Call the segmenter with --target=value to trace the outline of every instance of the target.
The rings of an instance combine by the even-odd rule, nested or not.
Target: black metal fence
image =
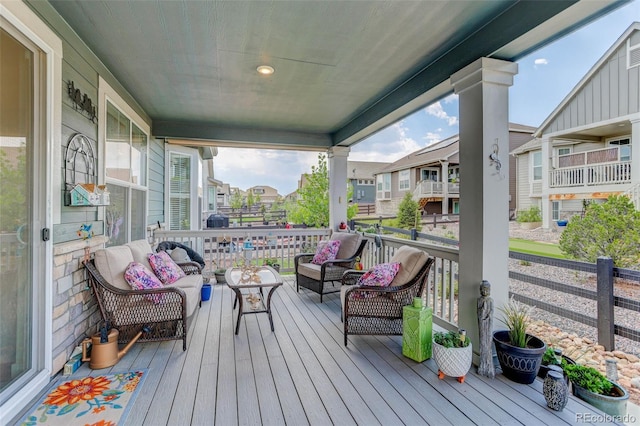
[[[596,274],[597,286],[595,291],[564,283],[515,271],[509,270],[509,278],[533,285],[542,287],[577,297],[596,301],[598,315],[594,317],[514,292],[510,292],[510,296],[523,303],[597,329],[597,335],[598,343],[604,346],[606,350],[615,350],[615,334],[633,341],[640,342],[640,323],[634,328],[615,323],[615,307],[628,310],[640,314],[640,301],[614,295],[614,278],[624,279],[640,287],[640,271],[614,267],[611,258],[600,258],[596,264],[534,255],[510,251],[509,257],[520,261]],[[419,232],[415,229],[403,229],[384,226],[376,223],[375,227],[377,233],[392,233],[406,236],[412,240],[425,240],[458,248],[459,240],[441,237]],[[354,222],[354,226],[371,227],[371,223],[364,223]]]

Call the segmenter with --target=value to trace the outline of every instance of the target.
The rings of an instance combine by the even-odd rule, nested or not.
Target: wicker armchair
[[[412,303],[413,298],[423,294],[430,269],[434,261],[427,253],[421,250],[407,246],[401,246],[389,262],[401,262],[400,270],[389,287],[365,286],[357,285],[358,280],[364,272],[351,270],[345,272],[342,278],[341,301],[344,332],[344,343],[347,347],[348,335],[403,335],[403,324],[402,317],[403,307]]]
[[[194,265],[190,262],[182,268],[187,276],[175,282],[158,289],[134,290],[124,281],[123,271],[131,260],[141,261],[138,257],[144,252],[149,253],[151,249],[141,241],[122,246],[112,247],[96,252],[95,259],[83,262],[88,274],[88,280],[97,300],[102,319],[119,331],[119,344],[128,343],[144,326],[148,326],[150,331],[143,333],[139,342],[183,339],[183,350],[186,350],[186,342],[188,325],[201,303],[201,290],[203,282],[198,263]]]
[[[296,288],[298,292],[301,287],[306,288],[320,294],[320,302],[322,303],[323,295],[340,291],[340,282],[345,271],[353,268],[357,257],[361,256],[367,242],[360,234],[339,232],[334,232],[331,237],[331,240],[340,240],[341,244],[335,260],[326,261],[320,265],[311,263],[315,253],[307,253],[299,254],[294,257],[294,261],[296,280]],[[330,284],[330,287],[325,287],[326,284]]]

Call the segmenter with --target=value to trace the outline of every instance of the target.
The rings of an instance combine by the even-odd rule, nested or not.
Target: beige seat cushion
[[[154,252],[146,239],[139,240],[133,241],[126,244],[131,250],[134,260],[142,264],[150,270],[153,271],[150,264],[148,260],[148,254],[153,253]]]
[[[416,276],[418,272],[426,263],[429,256],[425,251],[409,246],[401,246],[394,254],[390,261],[391,262],[399,262],[401,265],[399,270],[391,284],[391,286],[399,286],[407,283]]]
[[[321,265],[310,263],[302,263],[298,265],[298,273],[303,276],[308,277],[317,281],[320,281],[321,277]]]
[[[339,250],[336,257],[338,259],[344,259],[351,258],[355,253],[359,246],[362,239],[362,234],[339,232],[334,232],[331,236],[330,240],[340,240],[340,245]]]
[[[372,298],[358,299],[351,298],[349,308],[349,315],[371,315],[372,307],[377,304],[386,306],[389,311],[389,314],[393,316],[401,316],[403,306],[398,302],[385,296],[376,296]],[[346,296],[346,292],[351,288],[355,287],[355,285],[343,285],[340,292],[341,306],[343,313],[343,318],[345,317],[344,313]]]
[[[131,290],[131,286],[124,280],[124,273],[127,267],[134,259],[130,248],[125,245],[121,245],[95,251],[95,266],[108,283],[123,290]]]
[[[195,288],[199,290],[202,288],[203,282],[203,276],[200,274],[194,274],[192,275],[188,275],[178,280],[170,285],[165,285],[165,287],[169,287],[173,286],[181,288]]]

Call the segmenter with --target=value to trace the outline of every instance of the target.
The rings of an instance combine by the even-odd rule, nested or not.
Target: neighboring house
[[[532,206],[540,206],[543,216],[543,226],[547,228],[560,219],[567,219],[582,212],[586,201],[604,201],[609,195],[628,193],[638,207],[640,182],[640,130],[640,23],[633,23],[592,68],[535,132],[536,139],[511,152],[516,156],[518,176],[517,193],[517,210],[524,210]]]
[[[230,207],[231,189],[229,183],[223,183],[218,187],[217,198],[217,207]]]
[[[280,196],[275,188],[269,186],[261,185],[260,186],[256,186],[246,189],[247,196],[250,192],[254,197],[260,197],[260,204],[270,207],[274,203],[275,203]]]
[[[396,215],[400,202],[407,192],[411,192],[424,213],[431,214],[459,214],[460,189],[459,135],[455,135],[408,155],[380,170],[376,174],[376,214],[392,216]],[[509,142],[510,150],[527,143],[531,140],[534,127],[509,123]],[[516,159],[510,159],[509,170],[510,211],[515,210],[515,185],[516,177],[514,164]]]
[[[360,205],[367,204],[375,204],[376,200],[375,172],[390,165],[390,163],[384,162],[347,161],[348,179],[352,186],[353,190],[353,195],[351,201]]]

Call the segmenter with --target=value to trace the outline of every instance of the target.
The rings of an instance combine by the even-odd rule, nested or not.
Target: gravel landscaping
[[[640,405],[640,357],[640,343],[619,336],[615,337],[615,352],[606,352],[602,346],[597,345],[597,329],[550,313],[541,309],[534,309],[532,316],[534,323],[531,332],[549,344],[562,348],[566,354],[579,358],[579,362],[591,365],[605,373],[605,358],[617,359],[620,383],[629,390],[633,402]],[[596,314],[596,301],[587,299],[511,279],[509,291],[595,318]],[[509,270],[590,290],[596,290],[596,281],[595,274],[576,271],[545,265],[522,262],[517,260],[509,259]],[[510,222],[510,237],[543,242],[557,243],[562,231],[558,228],[547,230],[540,228],[532,230],[522,230],[517,222]],[[636,329],[640,326],[640,313],[615,307],[615,320],[617,324]],[[621,296],[635,300],[640,300],[640,284],[616,280],[614,292],[616,296]],[[453,223],[443,226],[439,225],[435,228],[425,225],[423,232],[450,238],[458,238],[458,223]],[[637,386],[631,384],[632,379]]]

